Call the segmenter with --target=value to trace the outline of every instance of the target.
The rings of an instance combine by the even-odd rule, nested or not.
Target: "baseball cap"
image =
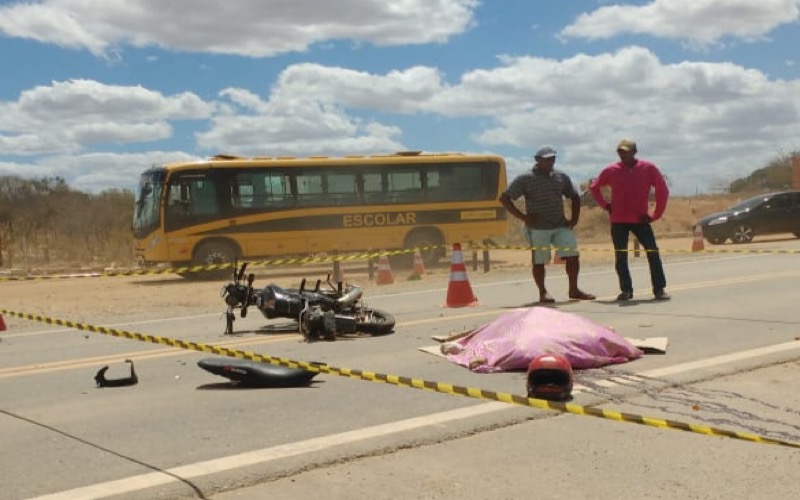
[[[635,141],[628,139],[622,139],[619,143],[616,150],[623,150],[631,152],[637,152],[637,146]]]
[[[556,157],[557,153],[555,149],[549,146],[544,146],[538,150],[535,154],[535,158],[549,158]]]

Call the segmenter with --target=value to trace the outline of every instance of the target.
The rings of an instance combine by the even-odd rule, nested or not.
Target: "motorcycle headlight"
[[[243,286],[237,286],[234,284],[229,284],[222,288],[221,294],[226,304],[232,307],[235,307],[244,303],[248,294],[248,289]]]

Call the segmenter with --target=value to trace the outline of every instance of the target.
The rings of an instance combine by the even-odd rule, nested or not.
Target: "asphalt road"
[[[9,328],[0,341],[0,488],[3,498],[215,498],[522,498],[793,498],[800,489],[798,449],[515,406],[342,377],[320,375],[309,389],[238,389],[196,367],[204,354],[6,318]],[[797,305],[800,254],[770,252],[769,247],[800,251],[796,239],[767,246],[763,253],[667,255],[670,302],[651,302],[645,259],[634,260],[635,301],[616,304],[616,278],[608,265],[584,266],[580,286],[598,295],[595,302],[559,302],[554,306],[610,326],[627,337],[669,337],[668,352],[614,367],[580,372],[574,402],[657,418],[728,429],[800,443],[800,310]],[[236,322],[237,337],[223,338],[221,308],[183,306],[179,317],[169,308],[146,321],[117,324],[114,315],[81,313],[83,322],[204,343],[221,343],[257,353],[524,395],[524,373],[476,374],[417,349],[434,343],[431,336],[474,328],[512,308],[529,305],[536,295],[527,269],[469,274],[480,307],[442,308],[447,284],[436,278],[369,289],[368,303],[395,313],[399,323],[393,335],[307,344],[280,324],[253,314]],[[93,373],[107,363],[110,377],[126,376],[125,358],[134,359],[141,382],[131,388],[95,389]],[[548,285],[555,298],[566,297],[566,280],[560,267],[550,267]]]

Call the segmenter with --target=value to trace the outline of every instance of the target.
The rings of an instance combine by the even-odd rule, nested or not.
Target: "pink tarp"
[[[532,307],[508,312],[491,322],[476,329],[449,346],[447,359],[475,372],[484,373],[517,370],[526,370],[531,360],[540,354],[555,353],[563,355],[575,369],[595,368],[611,364],[624,363],[641,357],[643,352],[610,328],[599,325],[578,315],[547,307]]]

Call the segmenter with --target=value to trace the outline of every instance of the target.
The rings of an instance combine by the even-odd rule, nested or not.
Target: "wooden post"
[[[335,282],[344,281],[339,279],[342,276],[341,271],[341,265],[339,259],[338,250],[333,250],[333,276]]]
[[[793,156],[792,171],[792,189],[800,189],[800,155]]]

